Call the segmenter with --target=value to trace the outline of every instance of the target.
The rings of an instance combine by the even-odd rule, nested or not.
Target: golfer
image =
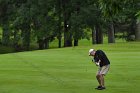
[[[99,68],[96,75],[97,80],[99,84],[99,86],[96,86],[98,87],[94,89],[101,90],[105,89],[104,81],[104,77],[107,73],[109,70],[110,66],[110,62],[105,53],[101,50],[97,50],[97,51],[93,49],[90,49],[89,52],[89,56],[92,56],[93,58],[92,62],[93,60],[97,67],[98,65],[99,67]]]

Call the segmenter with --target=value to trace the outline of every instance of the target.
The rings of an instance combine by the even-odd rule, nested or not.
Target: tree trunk
[[[140,41],[140,21],[139,23],[138,21],[136,30],[135,35],[136,41]]]
[[[78,39],[74,39],[74,46],[78,46]]]
[[[62,36],[61,29],[62,31],[61,27],[62,29],[61,24],[61,13],[62,5],[62,1],[60,0],[58,0],[58,9],[59,13],[58,11],[59,15],[58,13],[59,18],[58,27],[59,32],[58,33],[58,39],[59,43],[58,41],[58,47],[61,48],[61,42]]]
[[[18,35],[18,31],[19,30],[15,29],[14,34],[14,41],[13,46],[16,48],[18,45],[18,39],[19,41]]]
[[[96,28],[95,26],[96,32],[96,43],[98,44],[102,44],[103,42],[103,36],[101,28],[99,24],[96,24]]]
[[[69,9],[70,5],[69,7],[70,1],[71,0],[63,0],[63,10],[64,24],[64,47],[67,47],[72,46],[72,34],[70,32],[70,21],[71,13]]]
[[[59,35],[58,38],[58,47],[61,48],[61,42],[62,36]]]
[[[111,22],[109,23],[108,36],[108,43],[115,43],[115,39],[114,28],[113,22]]]
[[[72,36],[67,29],[66,27],[64,30],[64,47],[71,47],[72,45]]]
[[[39,50],[40,49],[44,49],[44,40],[42,39],[38,39]]]
[[[92,44],[96,44],[96,30],[94,29],[92,29]]]
[[[23,30],[22,33],[23,43],[22,41],[24,50],[29,50],[30,44],[30,33],[31,35],[30,30],[30,26],[26,26]]]
[[[46,49],[50,48],[49,47],[49,38],[45,38],[44,41],[45,50]]]

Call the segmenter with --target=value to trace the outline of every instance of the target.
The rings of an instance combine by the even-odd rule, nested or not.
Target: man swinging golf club
[[[98,87],[94,89],[101,90],[106,89],[104,83],[104,77],[107,73],[109,70],[110,66],[110,62],[105,53],[101,50],[97,50],[97,51],[93,49],[90,49],[89,52],[89,56],[92,56],[93,57],[92,62],[93,60],[97,67],[98,65],[99,67],[99,68],[96,75],[97,80],[99,84],[99,86],[96,86]]]

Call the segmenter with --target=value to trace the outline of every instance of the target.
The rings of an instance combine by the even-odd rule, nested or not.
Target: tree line
[[[59,48],[63,46],[65,47],[78,46],[78,42],[79,40],[84,38],[89,39],[92,37],[92,43],[95,44],[102,44],[103,42],[103,36],[105,33],[108,37],[108,43],[115,43],[115,38],[124,38],[127,40],[140,40],[140,1],[138,0],[82,0],[0,0],[0,27],[2,28],[1,37],[1,44],[7,46],[11,46],[18,50],[18,49],[22,48],[24,50],[29,50],[30,46],[32,42],[38,44],[39,49],[45,49],[49,48],[49,43],[56,39],[57,37],[58,41],[58,46]],[[117,33],[122,33],[118,35]],[[63,38],[63,43],[62,41]]]

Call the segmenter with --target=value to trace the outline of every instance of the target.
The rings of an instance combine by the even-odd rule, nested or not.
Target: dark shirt
[[[97,50],[94,57],[94,61],[97,62],[100,60],[101,60],[100,65],[100,67],[110,64],[110,62],[105,53],[101,50]]]

